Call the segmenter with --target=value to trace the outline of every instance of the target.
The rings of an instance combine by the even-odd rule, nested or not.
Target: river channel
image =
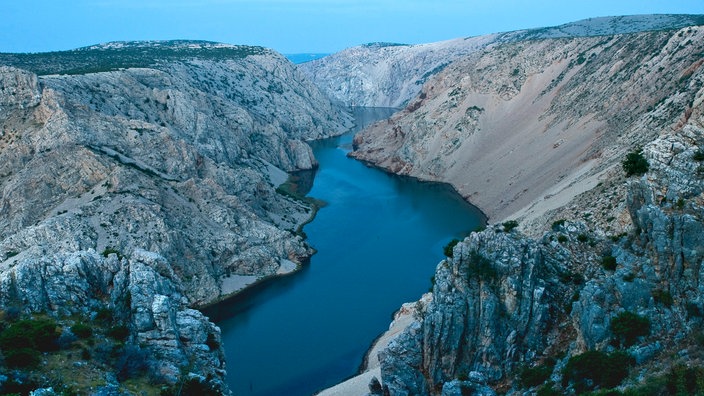
[[[211,309],[206,313],[220,326],[227,360],[228,383],[235,395],[309,395],[335,384],[356,373],[371,342],[388,328],[392,314],[402,303],[416,300],[429,289],[436,266],[443,257],[443,246],[452,239],[465,235],[484,221],[483,215],[446,185],[420,182],[410,178],[394,176],[347,157],[354,133],[368,123],[391,116],[392,109],[356,109],[357,130],[341,136],[311,143],[319,165],[308,195],[326,202],[313,221],[304,227],[308,243],[318,251],[303,269],[291,275],[264,282]]]

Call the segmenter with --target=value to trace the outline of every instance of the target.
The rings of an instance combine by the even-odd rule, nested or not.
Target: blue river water
[[[308,195],[326,202],[313,221],[304,227],[308,242],[318,251],[303,269],[291,275],[267,281],[205,311],[221,328],[223,344],[226,352],[228,374],[227,381],[235,395],[310,395],[356,374],[370,343],[388,327],[393,313],[402,303],[416,300],[429,289],[436,265],[443,257],[442,248],[453,238],[462,237],[485,221],[479,210],[465,202],[449,186],[390,175],[347,157],[354,131],[345,135],[312,143],[314,153],[320,164]],[[358,129],[375,120],[388,118],[392,109],[358,109],[356,116]]]

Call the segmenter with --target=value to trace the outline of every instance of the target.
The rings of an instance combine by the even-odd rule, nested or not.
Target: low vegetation
[[[39,53],[0,53],[0,64],[16,67],[31,71],[40,75],[59,74],[84,74],[111,71],[129,68],[143,68],[154,67],[166,62],[193,59],[210,60],[215,61],[244,58],[251,55],[263,54],[267,51],[263,47],[241,46],[214,46],[215,43],[199,42],[193,42],[198,45],[188,46],[187,42],[177,41],[163,41],[165,42],[143,44],[137,43],[125,43],[121,46],[105,47],[90,47],[67,51]]]
[[[639,176],[645,174],[649,169],[649,164],[646,158],[643,156],[641,147],[627,154],[626,158],[622,161],[622,166],[625,172],[627,177],[634,176]]]
[[[631,312],[625,311],[610,320],[610,329],[615,337],[623,346],[628,347],[634,344],[638,337],[645,336],[650,333],[650,320],[647,318]]]
[[[0,394],[16,394],[25,395],[39,388],[52,387],[56,394],[67,395],[93,394],[97,388],[108,385],[106,378],[116,378],[123,387],[148,396],[158,396],[165,382],[149,369],[154,358],[147,350],[128,342],[129,331],[127,327],[117,321],[110,309],[104,308],[91,317],[80,318],[69,318],[59,321],[43,314],[35,314],[31,316],[16,315],[0,311],[0,370]],[[200,389],[197,384],[189,384],[194,389]],[[214,394],[205,392],[196,394]]]
[[[599,388],[605,389],[612,388],[618,385],[627,377],[629,368],[635,363],[634,359],[629,355],[623,352],[618,351],[611,353],[606,353],[599,351],[588,351],[582,354],[571,357],[565,366],[563,372],[563,387],[571,385],[577,394],[581,394]]]

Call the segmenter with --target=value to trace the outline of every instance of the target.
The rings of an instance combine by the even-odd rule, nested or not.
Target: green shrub
[[[498,278],[498,274],[492,262],[477,252],[472,252],[469,262],[468,271],[468,280],[476,279],[477,280],[482,280],[488,282],[493,282]]]
[[[704,316],[704,314],[701,309],[698,305],[692,302],[687,302],[685,305],[685,309],[687,313],[687,317],[690,318],[696,317],[700,317]]]
[[[602,257],[601,264],[604,269],[609,271],[613,271],[616,269],[617,263],[616,258],[610,255],[607,255]]]
[[[13,323],[0,333],[0,349],[6,352],[11,350],[27,348],[45,352],[56,350],[58,346],[57,342],[59,335],[57,328],[56,322],[50,319],[25,319]]]
[[[37,366],[40,362],[40,352],[33,348],[22,347],[22,348],[3,350],[7,366],[14,368],[32,368]]]
[[[622,165],[625,172],[628,177],[635,175],[637,176],[641,175],[645,173],[649,170],[649,164],[647,160],[642,154],[642,150],[643,149],[639,148],[634,151],[627,154],[626,158],[623,160]]]
[[[692,159],[699,162],[704,161],[704,150],[700,149],[693,154],[693,155]]]
[[[91,327],[82,323],[75,323],[71,328],[71,332],[77,336],[77,337],[82,339],[86,339],[91,337],[93,333],[93,331]]]
[[[564,219],[559,219],[561,220],[557,220],[552,223],[551,228],[554,231],[558,231],[564,224],[566,220]]]
[[[704,391],[704,368],[700,367],[688,367],[681,365],[677,365],[671,369],[670,373],[667,377],[667,381],[666,386],[668,395],[701,395]]]
[[[611,319],[610,328],[616,338],[617,337],[625,347],[632,346],[638,337],[648,335],[650,332],[650,320],[634,313],[626,311],[621,313],[615,317]]]
[[[580,394],[598,387],[605,388],[612,388],[618,385],[628,374],[628,369],[634,362],[633,358],[627,354],[622,352],[616,352],[609,354],[598,351],[588,351],[583,354],[571,357],[567,363],[563,370],[563,387],[571,383],[576,393]]]
[[[537,391],[536,396],[561,396],[562,394],[563,393],[559,392],[553,388],[554,385],[551,381],[543,386]]]
[[[113,310],[107,307],[103,307],[98,310],[95,317],[95,320],[104,324],[107,324],[112,323],[114,316]]]
[[[118,341],[123,341],[128,337],[129,333],[129,331],[127,327],[122,325],[118,325],[110,328],[107,332],[107,336],[108,336]]]
[[[220,396],[222,393],[208,383],[195,378],[190,378],[185,380],[182,384],[178,384],[172,387],[163,388],[161,392],[161,396],[169,396],[177,394],[183,396]]]
[[[444,246],[443,251],[445,256],[452,258],[453,256],[453,248],[461,241],[458,239],[452,239],[448,244]]]
[[[522,385],[527,388],[531,388],[540,385],[544,383],[549,379],[554,367],[555,363],[554,361],[549,361],[545,364],[533,367],[527,367],[523,369],[520,373],[520,381]]]
[[[572,283],[576,285],[580,285],[584,283],[584,278],[581,274],[567,270],[568,271],[561,272],[558,274],[559,280],[563,283]]]
[[[660,376],[648,378],[642,385],[627,389],[622,394],[626,396],[651,396],[672,395],[679,396],[700,395],[704,394],[704,368],[696,366],[694,367],[688,367],[681,365],[676,365],[670,369],[667,374]]]
[[[563,234],[559,234],[557,238],[558,242],[560,243],[564,243],[568,241],[568,237],[567,236]]]
[[[509,233],[519,225],[518,221],[514,220],[510,220],[503,223],[502,222],[503,229],[504,227],[504,232]]]
[[[9,367],[24,368],[33,367],[39,364],[40,358],[40,352],[55,351],[58,347],[58,342],[59,334],[56,330],[56,322],[50,319],[24,319],[11,324],[0,333],[0,348],[5,356],[5,362]]]
[[[672,296],[670,292],[665,290],[660,289],[656,289],[651,292],[651,293],[656,303],[660,303],[667,307],[671,307],[674,301]]]
[[[589,237],[587,234],[581,233],[577,236],[577,239],[578,241],[583,243],[588,242],[590,238]]]
[[[111,254],[116,254],[118,258],[118,259],[122,259],[123,256],[122,255],[119,251],[111,247],[106,247],[101,254],[102,256],[106,258]]]
[[[635,278],[637,276],[633,273],[631,272],[625,275],[624,275],[622,279],[627,282],[632,282]]]

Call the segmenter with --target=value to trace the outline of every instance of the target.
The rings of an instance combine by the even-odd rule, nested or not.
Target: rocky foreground
[[[254,280],[292,270],[313,252],[296,231],[313,214],[313,206],[276,190],[286,179],[286,172],[316,167],[316,162],[306,141],[340,133],[349,127],[350,117],[326,98],[282,56],[266,49],[197,42],[155,42],[147,43],[117,43],[61,53],[16,56],[3,54],[2,61],[42,73],[0,66],[0,304],[7,319],[0,340],[7,368],[54,367],[54,371],[4,371],[0,387],[9,392],[21,383],[83,393],[109,389],[124,391],[191,388],[192,394],[228,392],[223,382],[225,365],[218,328],[194,308],[215,302]],[[11,337],[21,326],[38,327],[48,319],[52,324],[44,336],[58,339],[48,345],[18,345]],[[86,69],[96,58],[105,62],[99,70]]]
[[[401,317],[408,322],[408,310],[415,312],[407,328],[379,353],[381,383],[373,379],[369,386],[373,394],[411,395],[580,394],[616,388],[608,394],[700,394],[704,389],[698,379],[704,372],[702,348],[704,325],[701,273],[704,262],[704,58],[704,26],[690,26],[624,33],[606,29],[610,22],[600,19],[597,37],[533,37],[491,45],[454,60],[424,83],[418,95],[391,119],[372,126],[357,136],[353,156],[392,172],[449,183],[488,214],[493,224],[457,243],[448,258],[438,265],[432,291],[411,308],[404,307]],[[637,159],[640,169],[624,166],[625,158]]]

